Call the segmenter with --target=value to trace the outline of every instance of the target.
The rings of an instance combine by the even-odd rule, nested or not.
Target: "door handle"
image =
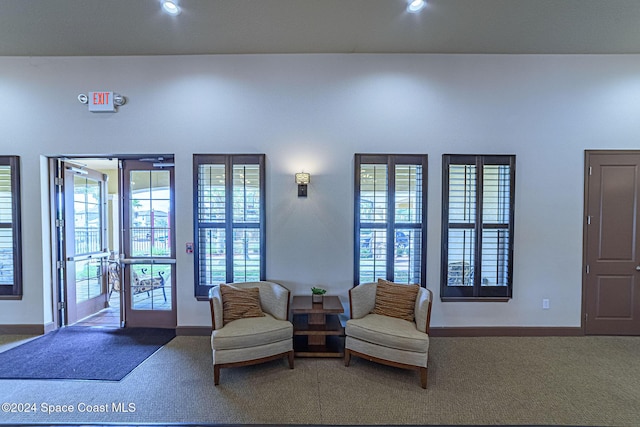
[[[636,269],[635,267],[636,271],[640,271],[640,265],[638,265],[637,267],[636,265]]]
[[[96,253],[83,255],[72,257],[67,257],[66,261],[75,261],[75,262],[88,260],[96,258],[97,259],[105,259],[110,256],[110,252],[103,252],[99,253]]]

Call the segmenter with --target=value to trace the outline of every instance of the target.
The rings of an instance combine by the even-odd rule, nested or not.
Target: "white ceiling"
[[[406,0],[181,0],[182,14],[174,18],[161,12],[159,0],[0,0],[0,56],[68,56],[269,53],[499,53],[509,54],[640,53],[640,0],[428,0],[430,5],[418,15],[406,13]]]

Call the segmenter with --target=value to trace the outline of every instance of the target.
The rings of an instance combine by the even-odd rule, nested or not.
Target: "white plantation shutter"
[[[226,282],[226,239],[226,180],[225,163],[221,164],[202,164],[198,165],[197,189],[197,208],[198,240],[199,279],[200,283],[208,283],[213,284]]]
[[[492,156],[444,155],[443,163],[443,252],[441,294],[445,297],[511,297],[512,288],[513,217],[515,170],[515,156]]]
[[[1,165],[0,168],[0,285],[13,285],[14,281],[14,277],[13,218],[13,200],[11,180],[12,174],[10,165]]]
[[[483,230],[482,247],[481,286],[508,286],[509,243],[510,193],[510,165],[484,165],[483,172],[483,199],[482,216]]]
[[[421,243],[423,234],[421,226],[423,219],[423,170],[421,165],[395,164],[395,179],[394,206],[395,210],[394,243],[394,269],[393,274],[394,282],[410,284],[421,283],[422,247]]]
[[[20,296],[22,292],[21,232],[20,213],[19,156],[0,156],[0,298],[10,296]]]
[[[422,284],[425,273],[424,251],[426,226],[424,222],[426,194],[425,180],[427,159],[426,155],[378,155],[356,154],[356,186],[355,227],[356,225],[354,280],[356,284],[376,281],[379,278],[407,284],[412,283]]]
[[[359,207],[361,224],[364,224],[359,233],[360,239],[360,283],[374,282],[379,277],[387,278],[387,231],[386,224],[388,216],[388,166],[384,164],[362,164],[360,176],[360,202]]]
[[[448,261],[449,265],[447,283],[451,286],[473,286],[473,272],[475,268],[475,255],[476,233],[475,227],[476,213],[476,165],[451,165],[449,171],[449,223],[448,244]]]
[[[194,155],[194,161],[198,167],[195,177],[196,198],[195,205],[195,226],[197,243],[196,272],[196,296],[205,296],[210,286],[221,283],[265,280],[265,244],[264,221],[265,210],[264,189],[264,155]]]

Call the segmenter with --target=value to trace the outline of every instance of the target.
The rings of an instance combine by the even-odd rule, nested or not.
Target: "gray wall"
[[[192,242],[192,153],[266,153],[267,163],[267,278],[282,282],[295,293],[308,293],[309,286],[322,286],[345,299],[353,278],[353,153],[425,153],[429,154],[427,286],[435,292],[432,326],[580,326],[584,149],[637,149],[640,132],[640,55],[581,56],[491,55],[225,55],[160,57],[0,58],[0,154],[22,156],[25,281],[22,301],[0,301],[0,324],[39,324],[52,321],[52,300],[47,207],[45,156],[144,153],[175,153],[176,187],[178,326],[209,326],[208,305],[193,298],[193,257],[184,252],[184,242]],[[517,154],[514,282],[513,299],[507,303],[440,303],[439,298],[441,160],[442,153]],[[95,90],[117,91],[130,99],[116,114],[94,114],[76,100],[77,94]],[[293,173],[304,170],[313,176],[307,199],[297,199]],[[551,310],[542,310],[542,298],[550,298]]]

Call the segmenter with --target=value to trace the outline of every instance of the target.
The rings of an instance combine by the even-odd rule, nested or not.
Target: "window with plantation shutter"
[[[514,193],[515,175],[515,156],[443,155],[443,205],[441,295],[442,299],[475,298],[512,298]]]
[[[403,155],[355,154],[355,257],[354,284],[373,282],[380,278],[400,283],[424,285],[426,270],[425,254],[426,234],[426,189],[427,155]]]
[[[0,156],[0,299],[11,299],[20,298],[22,294],[22,279],[20,201],[19,156]]]
[[[215,284],[236,282],[259,281],[265,279],[265,240],[264,223],[265,211],[264,188],[264,155],[194,155],[194,185],[195,189],[194,224],[196,245],[194,249],[196,267],[195,286],[197,298],[207,296],[208,289]]]

